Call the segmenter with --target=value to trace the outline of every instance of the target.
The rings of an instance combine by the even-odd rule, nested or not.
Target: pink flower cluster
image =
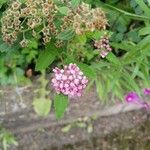
[[[150,109],[150,104],[147,102],[143,101],[139,95],[135,92],[130,92],[126,95],[125,96],[125,101],[128,103],[133,103],[139,105],[144,108],[149,109]],[[146,88],[143,90],[143,94],[147,96],[149,96],[150,94],[150,88]]]
[[[76,64],[72,64],[72,63],[67,66],[64,66],[64,69],[60,69],[56,67],[54,70],[53,68],[54,76],[52,80],[52,85],[57,93],[59,94],[61,93],[70,97],[80,97],[82,95],[83,91],[87,85],[88,81],[87,77],[86,77]]]
[[[110,46],[108,37],[104,36],[106,37],[103,37],[99,40],[95,41],[94,45],[96,49],[100,51],[100,54],[102,58],[105,58],[108,54],[111,50],[112,52],[112,48]]]

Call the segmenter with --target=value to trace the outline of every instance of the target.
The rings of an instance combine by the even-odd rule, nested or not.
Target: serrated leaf
[[[64,7],[66,6],[62,7],[59,7],[58,9],[61,14],[66,15],[68,14],[68,9],[69,11],[68,7]]]
[[[46,99],[35,99],[33,102],[34,109],[36,113],[40,116],[44,116],[43,117],[47,116],[50,111],[51,107],[51,101]]]
[[[61,95],[56,95],[54,99],[54,105],[56,118],[59,119],[63,117],[65,112],[68,105],[68,97],[64,95],[60,94]]]
[[[69,40],[73,38],[75,34],[75,32],[71,29],[67,29],[62,32],[58,34],[56,38],[62,40]]]
[[[96,74],[95,70],[86,64],[82,63],[78,63],[78,65],[81,70],[81,72],[82,70],[86,77],[87,76],[88,78],[95,79],[96,78]]]
[[[0,52],[7,52],[15,50],[18,50],[19,49],[19,45],[18,44],[10,45],[6,44],[0,37]]]
[[[44,70],[54,61],[57,54],[56,50],[53,46],[53,48],[44,50],[40,53],[38,58],[37,61],[35,69],[36,71],[40,71]]]
[[[72,8],[75,8],[79,6],[81,2],[81,0],[71,0],[71,4]]]

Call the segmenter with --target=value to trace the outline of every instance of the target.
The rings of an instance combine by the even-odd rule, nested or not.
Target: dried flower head
[[[11,44],[13,44],[16,40],[19,33],[23,33],[25,32],[32,31],[34,37],[36,37],[36,31],[35,29],[40,26],[40,27],[44,27],[40,31],[44,33],[43,41],[46,43],[50,41],[52,35],[56,34],[57,30],[54,23],[54,17],[57,12],[56,6],[53,2],[52,0],[26,0],[26,2],[22,4],[22,3],[19,2],[19,0],[13,0],[9,8],[7,9],[3,15],[1,22],[2,22],[2,28],[3,40],[8,43]],[[21,46],[25,46],[26,44],[25,40],[23,40],[20,42]],[[12,33],[15,31],[16,37],[12,36]]]
[[[77,97],[82,95],[83,91],[87,85],[88,81],[87,77],[85,76],[84,75],[82,71],[78,68],[76,64],[69,64],[69,65],[64,67],[64,69],[61,69],[57,68],[53,69],[54,75],[53,79],[52,80],[52,85],[57,93],[61,93],[70,97]]]
[[[83,4],[79,5],[76,9],[73,9],[70,5],[70,1],[68,0],[61,0],[61,2],[66,4],[68,7],[68,14],[65,16],[60,16],[60,18],[58,18],[58,14],[59,10],[56,5],[52,0],[26,0],[25,3],[22,3],[18,0],[13,0],[9,8],[7,9],[3,15],[1,22],[2,22],[2,28],[3,40],[8,43],[11,44],[15,42],[17,38],[12,37],[11,35],[14,30],[16,34],[17,37],[19,33],[29,32],[32,33],[33,37],[37,37],[35,32],[37,28],[42,30],[41,31],[37,31],[39,35],[39,33],[43,33],[43,38],[42,36],[44,43],[45,43],[49,42],[51,38],[57,36],[58,33],[68,28],[73,28],[76,33],[77,34],[81,34],[88,31],[101,30],[105,29],[107,24],[107,20],[104,13],[100,8],[92,9],[91,9],[89,4],[81,3]],[[55,22],[60,22],[61,29],[57,26],[56,26]]]
[[[27,47],[27,46],[29,42],[27,39],[23,39],[20,43],[21,46],[23,47]]]
[[[64,25],[63,23],[62,28],[63,30],[69,26],[73,26],[74,30],[75,30],[76,34],[81,34],[88,31],[93,31],[97,29],[101,30],[102,29],[106,29],[107,21],[105,14],[100,8],[92,9],[91,9],[89,4],[82,3],[76,10],[71,10],[67,13],[69,14],[63,18]]]

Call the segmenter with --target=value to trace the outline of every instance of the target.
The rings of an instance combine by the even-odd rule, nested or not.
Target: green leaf
[[[105,99],[104,96],[105,98],[104,94],[105,96],[104,91],[104,87],[101,81],[97,79],[96,82],[96,89],[98,96],[101,102],[102,100],[102,103]]]
[[[84,45],[86,43],[87,39],[85,34],[81,34],[83,35],[77,35],[75,36],[75,40],[76,42],[81,44]]]
[[[148,7],[144,2],[143,0],[135,0],[136,2],[145,13],[149,18],[150,16],[150,8],[148,8]]]
[[[0,52],[7,52],[15,50],[18,50],[19,49],[19,45],[18,44],[10,45],[6,44],[0,37]]]
[[[87,128],[88,133],[92,133],[93,131],[93,125],[91,124],[89,124]]]
[[[139,15],[138,15],[131,13],[128,12],[113,6],[109,5],[110,4],[106,4],[103,6],[110,8],[108,9],[114,10],[127,16],[133,19],[138,20],[150,20],[150,18],[145,16]],[[141,1],[143,0],[138,0]]]
[[[150,34],[150,27],[147,27],[143,28],[140,30],[139,31],[139,35],[145,35]]]
[[[96,73],[93,68],[92,68],[86,64],[82,63],[78,63],[78,65],[81,70],[81,72],[82,70],[86,77],[87,76],[88,78],[95,79],[96,77]]]
[[[31,48],[37,49],[38,47],[38,42],[36,40],[32,39],[33,40],[30,40],[28,44],[28,48],[30,48],[33,49]]]
[[[57,48],[51,47],[53,48],[44,50],[40,53],[38,58],[37,61],[35,69],[36,71],[40,71],[44,70],[54,61],[57,54],[56,49]]]
[[[74,8],[78,7],[81,2],[81,0],[71,0],[71,4],[72,8]]]
[[[66,15],[68,14],[68,9],[69,11],[68,7],[59,7],[58,9],[61,14]]]
[[[68,97],[61,94],[59,95],[57,94],[54,99],[55,114],[57,119],[59,119],[63,117],[65,112],[68,105]]]
[[[145,47],[149,45],[150,37],[150,35],[147,36],[137,44],[137,48],[139,49],[143,49]]]
[[[119,65],[120,67],[121,63],[120,61],[111,51],[106,57],[107,61],[108,60],[114,64]]]
[[[0,7],[1,9],[2,5],[6,3],[7,2],[9,1],[7,0],[0,0]]]
[[[81,128],[85,128],[87,126],[86,123],[82,122],[77,122],[76,125]]]
[[[133,50],[135,47],[134,43],[128,41],[124,41],[121,43],[111,42],[110,45],[115,48],[118,49],[125,50],[126,51]]]
[[[47,116],[50,111],[51,107],[51,101],[48,99],[35,99],[33,102],[34,109],[36,113],[40,116],[44,116],[43,117]]]
[[[139,95],[141,92],[139,87],[135,80],[134,80],[130,74],[126,71],[122,74],[123,79],[124,77],[125,83],[123,84],[128,84],[131,88],[137,92],[138,92]]]
[[[75,34],[75,32],[71,29],[67,29],[62,32],[58,34],[56,38],[62,40],[69,40],[73,38]]]
[[[62,132],[65,133],[69,132],[72,126],[70,125],[72,124],[70,124],[66,126],[61,129]]]

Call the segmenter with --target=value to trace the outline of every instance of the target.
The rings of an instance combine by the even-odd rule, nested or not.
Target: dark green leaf
[[[37,71],[41,71],[44,70],[54,61],[57,54],[56,50],[53,46],[53,48],[44,50],[40,53],[38,58],[37,61],[35,70]]]
[[[94,69],[87,65],[83,63],[78,63],[79,68],[80,68],[87,77],[92,79],[96,78],[96,71],[95,73]]]
[[[5,43],[1,38],[0,40],[0,52],[7,52],[15,50],[18,50],[19,49],[19,45],[17,44],[13,45],[9,45]]]
[[[57,119],[59,119],[63,117],[65,112],[68,105],[68,97],[61,94],[60,95],[56,95],[54,99],[55,114]]]

